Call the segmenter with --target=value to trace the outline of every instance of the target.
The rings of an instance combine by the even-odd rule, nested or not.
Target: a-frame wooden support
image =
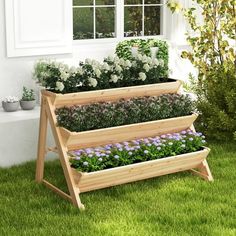
[[[80,193],[79,188],[75,185],[71,167],[70,166],[69,160],[67,156],[67,147],[66,147],[56,124],[55,107],[50,98],[46,97],[47,96],[42,96],[41,110],[40,119],[39,138],[38,145],[38,152],[36,172],[36,180],[38,183],[42,183],[58,194],[62,197],[72,202],[74,206],[75,206],[82,210],[84,209],[84,205],[81,202],[79,194]],[[69,195],[50,183],[44,179],[44,167],[45,155],[47,150],[46,143],[48,123],[50,124],[56,144],[57,150],[67,184],[69,192]]]
[[[68,105],[83,104],[89,104],[98,101],[113,101],[124,97],[129,98],[137,96],[157,96],[164,93],[170,93],[170,88],[163,90],[158,88],[163,85],[149,85],[143,88],[136,87],[124,88],[112,91],[111,89],[107,90],[60,95],[45,91],[42,92],[42,96],[40,120],[37,163],[36,172],[36,182],[42,183],[65,199],[69,200],[75,206],[84,210],[84,206],[81,202],[80,197],[80,193],[111,186],[163,175],[186,170],[190,170],[195,174],[208,181],[214,181],[206,159],[210,149],[205,149],[199,152],[187,154],[187,159],[182,159],[180,154],[178,164],[169,162],[168,160],[156,160],[153,168],[149,162],[141,163],[135,167],[135,172],[133,172],[133,167],[126,166],[113,169],[89,173],[79,173],[71,168],[68,156],[68,150],[76,150],[76,149],[107,144],[110,140],[114,143],[131,140],[138,136],[139,138],[150,137],[168,132],[176,132],[189,128],[195,131],[193,123],[197,116],[193,114],[189,116],[129,125],[85,132],[71,132],[63,128],[58,127],[55,111],[57,107]],[[45,155],[48,150],[57,152],[59,156],[60,161],[68,187],[69,194],[64,192],[44,179],[44,167]],[[56,145],[56,148],[47,148],[46,142],[47,136],[48,122],[51,127]],[[144,174],[143,167],[147,168],[150,171]],[[172,92],[176,92],[179,86],[179,82],[178,85]],[[159,162],[161,162],[161,166],[166,168],[160,169]],[[93,137],[99,137],[97,140]],[[116,95],[114,99],[114,92]],[[159,168],[158,172],[156,167]]]

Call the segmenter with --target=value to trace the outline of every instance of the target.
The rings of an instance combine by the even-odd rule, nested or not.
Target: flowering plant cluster
[[[127,165],[136,163],[168,157],[198,151],[202,149],[202,147],[205,143],[205,136],[200,133],[192,132],[191,130],[187,130],[179,133],[169,134],[158,137],[148,138],[133,140],[129,142],[125,142],[113,144],[109,144],[103,147],[89,148],[77,150],[70,153],[71,159],[70,157],[71,166],[79,171],[84,172],[90,172],[95,171]]]
[[[19,102],[19,98],[14,96],[8,96],[4,98],[3,101],[7,103],[12,103]]]
[[[35,64],[34,71],[34,77],[40,85],[51,91],[58,93],[66,93],[84,91],[113,88],[156,83],[168,81],[168,68],[164,69],[165,65],[164,60],[155,58],[148,57],[148,56],[140,54],[130,59],[124,59],[117,56],[105,58],[103,62],[101,63],[95,60],[86,59],[85,62],[80,62],[78,67],[70,67],[63,63],[47,60],[41,60]]]
[[[58,125],[68,129],[68,130],[77,132],[81,131],[97,129],[117,126],[156,120],[189,115],[193,113],[194,109],[194,104],[188,95],[170,94],[166,94],[158,97],[138,97],[127,100],[122,99],[116,102],[103,102],[86,105],[82,105],[69,107],[63,107],[56,110]]]

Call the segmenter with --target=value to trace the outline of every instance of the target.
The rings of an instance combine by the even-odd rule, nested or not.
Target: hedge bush
[[[117,126],[149,121],[189,115],[194,112],[194,104],[188,96],[175,94],[168,94],[157,97],[149,97],[135,98],[128,100],[124,100],[122,99],[117,102],[104,102],[87,105],[67,107],[60,108],[56,110],[58,125],[63,127],[69,130],[78,132],[81,131],[97,129]]]

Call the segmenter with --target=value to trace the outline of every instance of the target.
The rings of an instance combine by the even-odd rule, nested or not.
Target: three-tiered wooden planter
[[[152,96],[158,96],[164,94],[173,94],[179,92],[181,85],[180,80],[171,82],[147,85],[95,91],[66,94],[57,94],[47,91],[42,91],[42,99],[39,136],[38,153],[36,176],[36,181],[41,182],[63,197],[69,200],[76,206],[83,210],[84,206],[79,197],[79,193],[135,181],[182,171],[190,170],[207,180],[211,181],[213,179],[207,163],[206,158],[209,152],[209,148],[204,148],[200,151],[151,161],[119,167],[90,173],[81,173],[71,168],[68,155],[68,151],[89,147],[93,147],[136,139],[155,136],[169,133],[178,132],[189,128],[194,130],[193,123],[197,117],[195,114],[187,116],[155,121],[141,123],[108,128],[96,130],[79,132],[71,132],[64,128],[57,126],[57,121],[55,113],[56,108],[64,106],[79,105],[83,105],[103,101],[116,101],[122,98],[127,99],[135,97]],[[60,160],[68,186],[69,194],[67,194],[44,179],[44,163],[45,155],[48,150],[55,151],[59,154]],[[56,148],[46,148],[46,142],[47,126],[48,120],[52,129],[56,144]]]

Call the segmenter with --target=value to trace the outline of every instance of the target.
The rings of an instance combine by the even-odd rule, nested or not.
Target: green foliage
[[[35,94],[33,89],[27,89],[24,85],[23,90],[23,92],[21,100],[24,101],[31,101],[35,100]]]
[[[136,57],[132,57],[130,60],[117,57],[118,56],[105,58],[103,62],[101,63],[95,60],[86,59],[85,62],[80,62],[79,67],[69,67],[68,65],[54,61],[45,61],[41,60],[35,64],[34,71],[34,77],[38,83],[45,87],[49,90],[58,93],[66,93],[104,89],[122,87],[140,85],[164,82],[168,81],[167,75],[169,74],[163,59],[152,58],[145,55],[140,54]]]
[[[133,39],[129,40],[125,40],[119,43],[118,44],[116,48],[116,54],[121,58],[127,59],[131,59],[132,58],[131,49],[133,46],[137,46],[140,54],[145,55],[150,57],[151,55],[150,47],[158,47],[158,51],[157,56],[156,54],[157,59],[161,59],[164,60],[164,66],[161,72],[161,76],[164,77],[168,77],[168,70],[169,72],[168,65],[169,57],[168,46],[167,42],[162,40],[154,39]]]
[[[236,27],[236,0],[194,0],[193,3],[197,3],[201,10],[203,19],[202,23],[199,23],[196,14],[196,8],[182,9],[181,10],[190,26],[192,31],[187,34],[187,40],[192,48],[191,51],[184,51],[181,57],[189,59],[199,72],[196,87],[199,99],[198,108],[201,114],[201,118],[200,127],[205,128],[204,132],[210,137],[220,139],[232,139],[236,128],[235,115],[236,103],[235,99],[236,89],[236,56],[235,51]]]
[[[147,138],[138,140],[134,140],[130,142],[118,143],[114,145],[109,145],[109,144],[104,147],[84,149],[78,150],[73,152],[73,156],[70,160],[72,167],[76,168],[78,171],[87,172],[91,172],[121,166],[163,158],[198,151],[202,149],[203,144],[205,144],[204,136],[200,133],[194,133],[191,131],[183,131],[182,133],[178,133],[165,135],[162,135],[161,138],[157,137],[153,138]]]
[[[158,97],[153,97],[135,98],[128,100],[120,100],[116,103],[108,102],[104,102],[87,105],[79,106],[65,107],[57,109],[57,117],[58,125],[66,128],[72,131],[82,131],[104,128],[149,121],[162,119],[183,116],[192,114],[194,110],[194,104],[188,96],[173,94],[174,95],[169,94]]]

